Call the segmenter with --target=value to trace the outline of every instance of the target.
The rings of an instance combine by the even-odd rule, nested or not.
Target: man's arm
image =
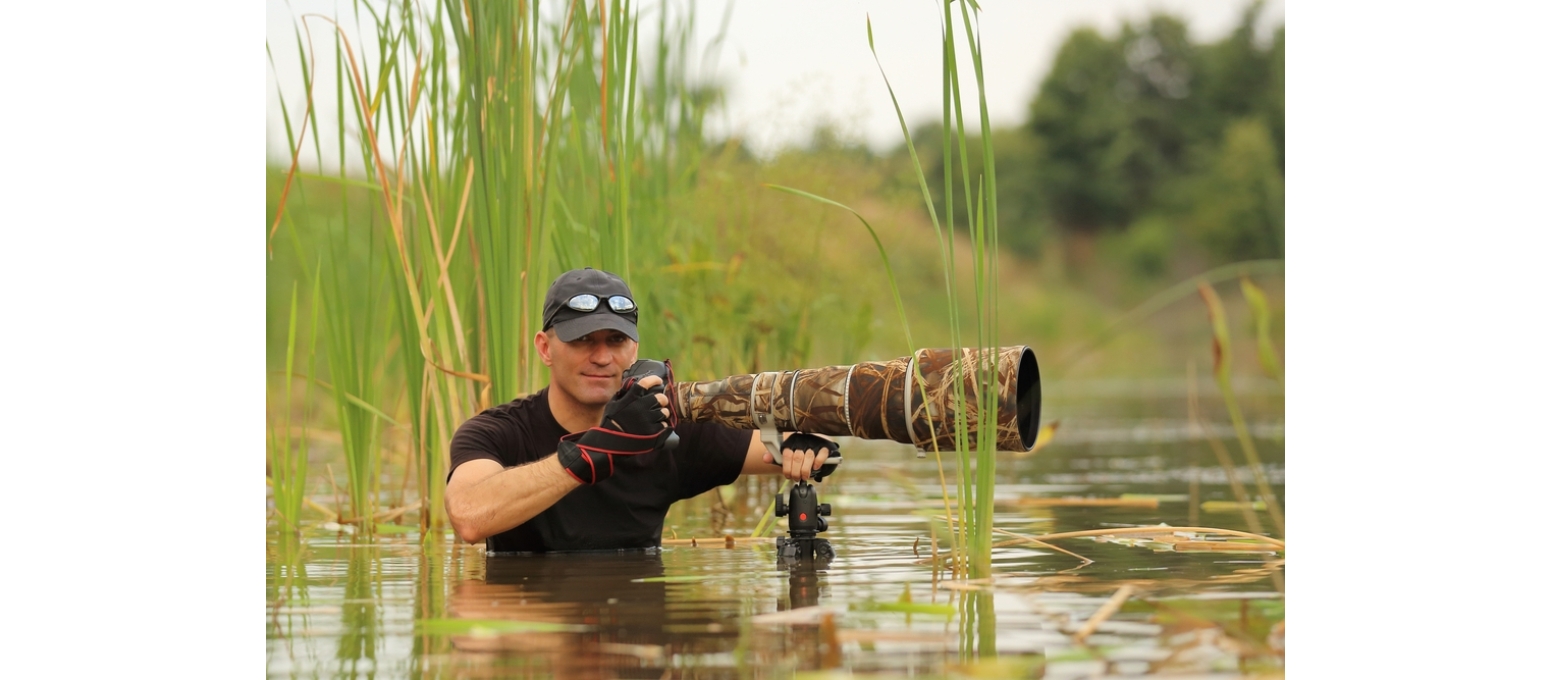
[[[827,449],[817,451],[807,450],[800,452],[782,450],[783,465],[774,464],[773,457],[758,436],[758,431],[750,431],[750,442],[746,454],[741,474],[771,474],[780,473],[790,481],[811,480],[813,471],[822,466],[828,457]],[[782,433],[783,440],[795,433]]]
[[[513,528],[527,521],[551,506],[581,484],[561,466],[556,455],[550,455],[536,462],[512,468],[503,468],[497,461],[486,459],[470,460],[457,467],[446,486],[445,506],[454,531],[460,539],[472,543]]]

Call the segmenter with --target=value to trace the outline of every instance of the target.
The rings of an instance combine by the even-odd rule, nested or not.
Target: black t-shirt
[[[740,473],[753,433],[709,423],[680,423],[676,429],[681,441],[674,451],[643,454],[642,468],[618,473],[595,485],[582,485],[524,524],[486,539],[488,553],[628,549],[659,547],[664,519],[671,503],[735,481]],[[451,439],[451,471],[468,460],[491,459],[507,468],[532,463],[553,454],[566,431],[554,418],[547,399],[548,387],[532,395],[487,409],[461,425]]]

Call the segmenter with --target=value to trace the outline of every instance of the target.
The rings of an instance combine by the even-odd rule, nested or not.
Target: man
[[[660,545],[663,521],[670,504],[732,482],[741,474],[781,473],[791,480],[808,479],[829,456],[828,444],[803,434],[803,451],[782,450],[784,464],[778,467],[754,431],[737,430],[710,423],[681,423],[675,429],[681,441],[674,449],[662,450],[668,415],[661,379],[650,375],[629,390],[621,390],[623,373],[638,359],[638,309],[626,282],[611,273],[588,268],[563,273],[549,288],[544,304],[542,329],[533,340],[541,361],[550,369],[550,385],[534,394],[484,411],[460,426],[451,443],[451,467],[445,494],[446,509],[456,534],[466,542],[485,540],[488,553],[652,548]]]

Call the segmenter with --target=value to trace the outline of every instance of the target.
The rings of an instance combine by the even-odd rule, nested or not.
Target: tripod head
[[[777,538],[777,549],[782,564],[825,564],[835,556],[829,541],[816,537],[828,529],[827,517],[831,515],[830,504],[819,502],[817,490],[813,483],[799,480],[790,490],[787,499],[777,496],[775,500],[775,516],[787,518],[789,538]],[[813,481],[818,482],[836,469],[842,458],[836,455],[826,460],[825,464],[814,474]]]
[[[788,517],[789,533],[792,539],[811,539],[828,528],[827,522],[824,518],[831,514],[831,506],[826,503],[819,503],[816,488],[809,482],[803,481],[795,484],[789,492],[789,500],[777,497],[775,511],[776,517]]]

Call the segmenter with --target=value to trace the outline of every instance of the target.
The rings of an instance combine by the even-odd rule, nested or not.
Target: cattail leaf
[[[1230,337],[1225,310],[1219,297],[1211,286],[1202,282],[1198,284],[1199,292],[1206,305],[1213,333],[1213,350],[1214,374],[1219,383],[1226,379],[1230,374],[1231,361],[1230,352]]]

